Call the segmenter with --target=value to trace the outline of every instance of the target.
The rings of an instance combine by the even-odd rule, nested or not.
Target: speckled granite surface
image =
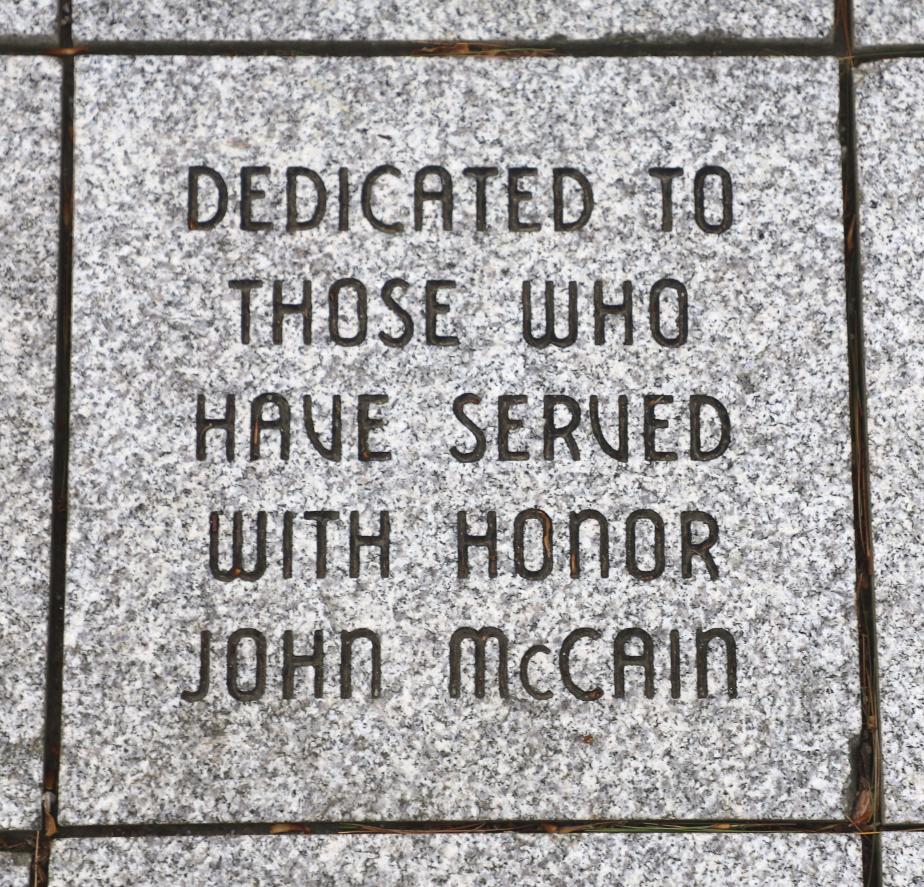
[[[874,45],[904,43],[924,43],[924,2],[920,0],[853,0],[855,37],[858,45]]]
[[[57,13],[57,3],[53,0],[0,0],[0,37],[53,37],[55,33]]]
[[[78,58],[71,502],[61,821],[655,816],[832,817],[843,814],[850,776],[848,750],[858,724],[836,72],[834,61],[783,59],[586,60],[144,59]],[[628,396],[630,459],[624,466],[599,451],[585,423],[575,435],[582,459],[541,460],[541,394],[600,395],[603,417],[613,417],[618,393]],[[275,220],[272,231],[186,230],[187,167],[205,163],[222,169],[232,188],[229,220],[236,214],[239,166],[271,165],[254,217]],[[455,229],[442,232],[429,203],[423,230],[391,235],[372,230],[359,214],[358,175],[387,162],[405,175],[383,179],[374,210],[411,227],[412,170],[443,162],[457,181]],[[501,626],[510,639],[511,699],[490,689],[484,700],[448,696],[448,640],[457,627]],[[313,167],[335,184],[339,165],[354,169],[352,230],[339,232],[334,209],[317,229],[286,235],[280,176],[289,164]],[[520,284],[547,279],[582,281],[580,339],[574,348],[527,349],[520,333]],[[267,571],[257,582],[218,582],[209,572],[209,514],[220,512],[223,541],[234,509],[243,510],[250,545],[257,509],[268,512]],[[286,301],[295,301],[303,276],[314,284],[314,343],[303,345],[289,318],[282,347],[271,344],[270,284],[252,295],[251,344],[240,344],[241,298],[229,279],[284,279]],[[536,167],[523,215],[543,223],[541,232],[509,232],[502,181],[488,185],[487,232],[476,232],[471,183],[460,171],[474,165]],[[258,629],[267,637],[267,691],[260,701],[240,703],[225,690],[225,640],[238,628]],[[554,570],[543,582],[514,576],[510,543],[515,514],[534,506],[553,515]],[[360,670],[353,699],[338,698],[338,632],[362,627],[380,631],[383,647],[382,697],[369,701],[368,674]],[[707,164],[727,165],[735,181],[735,225],[721,236],[704,234],[692,221],[693,171]],[[358,347],[332,347],[327,333],[327,288],[346,275],[369,284],[369,341]],[[656,345],[648,328],[647,291],[666,274],[684,281],[689,293],[689,341],[675,350]],[[732,444],[716,461],[692,462],[684,406],[693,392],[718,397],[732,416]],[[518,682],[519,656],[541,642],[556,654],[569,631],[597,628],[600,641],[582,640],[570,657],[577,684],[604,690],[598,702],[580,701],[565,690],[552,654],[533,660],[533,681],[554,691],[548,702],[528,697]],[[641,507],[664,515],[666,568],[658,580],[633,579],[625,569],[625,519]],[[569,234],[551,230],[551,168],[560,164],[588,172],[597,204],[588,227]],[[709,698],[697,699],[694,631],[714,626],[732,631],[738,642],[738,697],[730,700],[714,666]],[[568,512],[591,506],[611,520],[612,573],[595,579],[589,539],[581,578],[568,575]],[[636,282],[633,345],[609,329],[606,345],[594,346],[588,319],[590,281],[600,278],[611,302],[624,279]],[[476,532],[492,507],[499,517],[498,577],[486,579],[484,555],[474,554],[471,578],[455,576],[455,512],[467,508]],[[277,437],[266,431],[259,462],[248,459],[249,400],[266,391],[284,393],[292,405],[291,453],[281,462]],[[640,626],[655,640],[654,699],[644,698],[639,668],[628,670],[626,699],[615,699],[612,651],[617,631]],[[367,552],[359,579],[347,575],[347,514],[356,508],[364,533],[377,528],[379,509],[392,514],[391,576],[384,580]],[[706,510],[720,525],[715,581],[697,559],[691,579],[679,574],[680,512]],[[327,417],[332,395],[343,396],[344,461],[327,462],[310,448],[302,426],[302,396],[311,395]],[[285,630],[295,633],[295,653],[307,653],[315,629],[327,633],[325,697],[313,699],[308,669],[300,670],[293,698],[284,700],[280,677]],[[236,458],[230,465],[214,435],[204,461],[196,460],[195,415],[200,392],[212,415],[232,392],[240,403]],[[391,461],[356,461],[356,394],[388,392],[385,414]],[[521,392],[530,396],[511,446],[529,446],[529,461],[497,462],[496,397]],[[488,428],[488,458],[465,465],[447,455],[473,438],[452,416],[453,398],[468,390],[485,398],[470,414]],[[437,330],[459,334],[457,348],[424,344],[423,280],[457,280]],[[377,295],[384,280],[403,275],[415,334],[405,349],[385,347],[376,334],[402,328]],[[657,444],[680,451],[675,463],[642,458],[642,396],[673,395]],[[671,234],[661,233],[661,196],[650,166],[684,166]],[[334,508],[327,577],[315,579],[314,530],[302,512]],[[213,691],[200,703],[180,699],[197,681],[200,630],[213,632]],[[286,509],[295,513],[293,578],[284,578],[280,547]],[[681,698],[670,698],[669,632],[679,631]],[[534,524],[526,560],[541,558]]]
[[[237,0],[215,0],[201,5],[174,0],[130,0],[118,3],[111,0],[81,0],[73,10],[76,39],[181,39],[336,39],[502,39],[595,38],[644,35],[646,39],[699,35],[717,37],[780,38],[826,38],[833,26],[833,5],[827,0],[773,0],[758,4],[744,0],[716,3],[705,0],[668,0],[655,4],[640,0],[605,3],[598,0],[522,0],[501,4],[483,0],[406,4],[391,0],[325,0],[308,5],[291,0],[245,4]]]
[[[48,581],[55,352],[56,263],[57,259],[59,64],[49,59],[5,58],[0,61],[0,155],[7,184],[0,192],[3,246],[0,256],[0,431],[0,488],[5,492],[0,507],[0,576],[0,699],[0,827],[25,827],[36,822],[41,778]]]
[[[864,66],[858,73],[857,87],[863,274],[872,502],[875,559],[886,814],[890,820],[924,819],[924,651],[924,612],[922,608],[924,554],[918,540],[924,488],[924,445],[921,440],[924,399],[924,312],[919,283],[924,270],[924,254],[921,249],[924,163],[921,157],[924,127],[924,62],[908,60]]]
[[[399,837],[391,836],[309,837],[303,836],[151,839],[63,840],[56,843],[51,863],[51,887],[105,884],[115,887],[164,887],[178,883],[214,883],[294,885],[308,882],[325,887],[335,885],[399,887],[498,885],[515,883],[524,887],[563,887],[577,883],[610,887],[634,887],[641,884],[761,887],[771,883],[780,887],[847,887],[861,882],[860,841],[844,836],[747,836],[661,835],[523,836],[507,835]]]
[[[0,852],[0,887],[24,887],[29,881],[29,867],[30,859],[29,854],[6,852]]]
[[[924,833],[916,832],[887,832],[882,837],[882,887],[924,887]]]

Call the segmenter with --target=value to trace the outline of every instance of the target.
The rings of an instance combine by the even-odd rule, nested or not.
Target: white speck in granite
[[[882,887],[924,887],[924,833],[907,831],[909,832],[887,832],[882,835]]]
[[[56,29],[57,3],[52,0],[0,0],[0,37],[53,37]]]
[[[0,60],[0,150],[5,186],[0,190],[3,248],[0,252],[0,473],[3,498],[0,507],[0,576],[0,699],[0,827],[19,828],[35,824],[40,800],[49,565],[55,356],[60,74],[56,60],[8,57]]]
[[[924,42],[924,2],[920,0],[853,0],[855,37],[857,44],[864,46]]]
[[[905,60],[864,66],[857,74],[857,131],[861,202],[860,210],[872,513],[880,671],[881,717],[886,814],[891,821],[924,818],[924,613],[920,601],[924,590],[924,551],[920,544],[919,526],[924,507],[924,332],[924,307],[920,292],[924,261],[921,245],[924,234],[924,108],[924,61]]]
[[[532,60],[116,58],[78,59],[71,502],[61,814],[63,822],[512,817],[835,817],[843,814],[850,782],[849,748],[859,724],[855,629],[836,62],[827,59]],[[387,235],[364,224],[355,198],[352,230],[338,233],[335,212],[319,228],[286,236],[280,216],[280,176],[289,164],[311,166],[332,183],[341,164],[358,174],[386,162],[400,168],[375,206],[410,224],[407,184],[420,166],[442,162],[457,181],[455,226]],[[267,432],[263,459],[250,463],[242,423],[232,464],[210,443],[205,461],[195,460],[195,398],[204,392],[211,412],[233,391],[246,424],[249,399],[267,391],[286,393],[295,423],[289,460],[282,463]],[[597,451],[586,425],[576,433],[582,460],[541,460],[542,393],[600,394],[606,416],[621,392],[629,396],[631,457],[624,466]],[[270,232],[185,230],[187,169],[203,162],[221,169],[233,188],[229,219],[236,215],[239,166],[269,164],[266,200],[255,209],[277,225]],[[500,626],[511,639],[511,699],[448,698],[447,651],[450,634],[463,625]],[[469,390],[485,398],[471,414],[488,426],[500,394],[527,392],[529,461],[498,463],[494,430],[486,460],[462,465],[447,452],[472,440],[451,414],[453,398]],[[270,564],[258,582],[215,581],[208,567],[208,514],[236,510],[269,512]],[[581,280],[581,337],[571,349],[529,350],[519,334],[521,280]],[[252,277],[284,280],[289,301],[303,276],[314,281],[315,341],[270,344],[270,285],[253,296],[251,345],[240,344],[240,298],[227,281]],[[525,214],[544,223],[537,233],[508,232],[503,186],[491,187],[486,232],[476,232],[466,166],[539,168]],[[516,657],[540,642],[556,653],[569,631],[598,628],[600,642],[581,641],[573,656],[577,681],[603,687],[603,699],[585,703],[565,692],[552,655],[535,660],[535,681],[554,690],[551,701],[532,700],[520,687]],[[240,703],[225,692],[225,638],[245,626],[268,637],[268,684],[261,701]],[[456,578],[454,525],[457,509],[480,513],[499,513],[499,577]],[[510,541],[514,515],[535,505],[554,516],[554,571],[540,583],[513,575]],[[373,628],[383,636],[383,695],[370,702],[362,674],[353,699],[338,698],[339,631]],[[326,287],[345,275],[368,283],[370,341],[359,347],[331,347],[326,328]],[[612,574],[568,575],[568,511],[595,506],[611,520]],[[734,173],[736,223],[724,236],[706,235],[691,221],[693,170],[719,163]],[[636,340],[593,346],[586,313],[590,280],[600,278],[611,300],[624,279],[636,282]],[[739,644],[738,698],[728,699],[716,668],[711,698],[697,699],[692,645],[697,627],[729,629]],[[597,195],[592,223],[572,236],[551,230],[548,180],[554,165],[586,170]],[[732,445],[719,460],[693,463],[682,406],[694,392],[717,397],[733,417]],[[655,698],[645,699],[635,672],[625,699],[615,699],[610,661],[616,632],[632,625],[648,630],[657,645]],[[354,508],[369,529],[381,508],[392,512],[391,578],[347,574],[346,522]],[[648,332],[647,291],[664,275],[682,279],[690,293],[690,343],[666,350]],[[666,572],[648,583],[625,572],[625,518],[643,507],[665,516]],[[679,576],[679,514],[704,509],[720,523],[719,578]],[[316,629],[327,632],[326,695],[314,700],[304,671],[290,700],[280,690],[283,632],[290,628],[302,653]],[[279,543],[283,512],[334,508],[328,576],[314,578],[314,531],[298,519],[292,579],[282,578]],[[322,404],[344,397],[344,459],[334,464],[313,454],[299,425],[306,393]],[[384,392],[392,461],[355,460],[356,394]],[[423,280],[456,279],[446,323],[462,340],[457,348],[428,347],[423,340]],[[641,450],[641,397],[652,392],[676,397],[658,442],[681,451],[677,462],[645,462]],[[405,349],[385,347],[375,332],[399,328],[377,290],[391,276],[405,276],[416,334]],[[659,192],[649,167],[684,166],[673,233],[661,234]],[[201,703],[180,699],[196,683],[199,632],[213,631],[214,691]],[[680,699],[670,698],[668,638],[678,630],[684,669]]]
[[[244,3],[239,0],[219,0],[205,4],[191,4],[177,0],[82,0],[74,9],[75,36],[79,39],[216,39],[259,40],[311,39],[411,40],[520,39],[636,37],[651,39],[691,36],[762,38],[826,38],[833,28],[833,6],[830,0],[771,0],[759,4],[742,0],[718,4],[702,0],[622,0],[608,3],[597,0],[516,0],[501,4],[483,0],[433,0],[411,4],[390,0],[324,0],[307,5],[295,1]]]
[[[170,887],[174,884],[233,883],[238,887],[281,886],[309,883],[323,887],[428,887],[434,883],[451,887],[497,887],[513,883],[521,887],[564,887],[575,884],[604,887],[638,887],[649,884],[681,884],[693,887],[734,884],[738,887],[805,887],[859,887],[861,879],[860,841],[847,835],[563,835],[472,834],[415,836],[380,835],[106,839],[100,840],[65,839],[55,842],[50,868],[50,887],[88,887],[99,883],[119,887]]]

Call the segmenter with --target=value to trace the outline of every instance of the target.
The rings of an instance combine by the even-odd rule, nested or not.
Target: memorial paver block
[[[882,882],[885,887],[922,887],[924,883],[924,841],[920,832],[887,832],[882,837]]]
[[[0,434],[0,489],[4,490],[0,510],[0,576],[0,696],[3,700],[0,722],[0,828],[20,828],[34,825],[38,815],[41,779],[49,566],[55,358],[60,77],[58,62],[48,59],[10,57],[0,60],[0,152],[7,186],[0,192],[4,246],[0,256]]]
[[[62,821],[524,817],[837,817],[850,804],[850,747],[859,728],[836,62],[801,59],[589,60],[78,58],[71,500],[61,805]]]
[[[921,411],[924,406],[924,341],[920,332],[924,313],[918,285],[924,269],[924,254],[921,250],[924,164],[919,156],[924,115],[917,100],[924,95],[924,65],[916,59],[865,66],[858,72],[857,109],[861,215],[872,511],[880,666],[881,719],[886,815],[892,821],[924,818],[924,729],[920,717],[924,708],[922,580],[924,565],[918,530],[924,499],[924,448],[920,445]]]
[[[338,885],[410,887],[438,884],[459,887],[475,883],[553,887],[578,883],[590,885],[683,884],[698,887],[732,883],[747,887],[800,887],[809,883],[818,887],[860,886],[861,876],[859,840],[849,836],[665,835],[628,836],[602,835],[556,837],[551,836],[485,835],[407,837],[383,836],[235,838],[108,839],[99,841],[63,840],[57,843],[52,861],[50,887],[67,884],[72,887],[102,883],[124,883],[128,870],[136,887],[163,887],[184,881],[213,883],[217,878],[240,879],[242,872],[255,883]]]
[[[633,0],[611,3],[589,0],[563,3],[552,0],[523,0],[502,4],[488,2],[399,4],[376,0],[372,2],[321,0],[308,6],[295,2],[244,4],[230,0],[194,5],[176,0],[132,0],[116,4],[103,0],[82,0],[74,9],[75,34],[79,40],[119,39],[230,40],[530,40],[558,38],[589,39],[644,36],[648,40],[685,36],[820,39],[828,36],[833,26],[833,9],[829,0],[775,0],[757,5],[743,0],[719,4],[696,0],[664,0],[658,3]]]
[[[30,858],[28,854],[9,852],[0,852],[0,887],[21,887],[29,881],[29,866]]]
[[[55,33],[58,4],[52,0],[0,0],[0,37],[52,37]]]
[[[910,44],[924,42],[924,6],[917,0],[906,2],[899,0],[853,0],[856,42],[860,45]]]

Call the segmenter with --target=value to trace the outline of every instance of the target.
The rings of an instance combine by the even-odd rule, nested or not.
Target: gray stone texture
[[[58,62],[48,59],[8,57],[0,60],[0,153],[6,185],[0,193],[0,218],[4,219],[3,249],[0,253],[0,445],[0,489],[4,490],[0,511],[0,575],[4,576],[0,596],[0,762],[0,827],[23,827],[35,823],[40,799],[49,562],[49,545],[55,351],[60,78]]]
[[[79,58],[70,539],[61,810],[63,821],[698,816],[832,817],[843,814],[850,783],[849,750],[858,722],[836,62],[826,60],[758,59],[570,60]],[[448,698],[447,639],[465,625],[502,627],[511,639],[511,700],[490,689],[484,700]],[[333,208],[319,228],[288,236],[280,212],[284,169],[311,166],[333,184],[340,164],[353,169],[353,230],[339,233]],[[522,280],[580,280],[580,338],[574,348],[527,349],[519,329]],[[258,582],[216,582],[208,568],[209,513],[219,511],[224,541],[234,509],[245,511],[248,540],[257,509],[268,511],[269,567]],[[530,461],[498,463],[494,429],[485,461],[461,465],[447,451],[473,442],[452,414],[452,399],[466,390],[484,398],[469,414],[489,427],[501,393],[529,394],[513,446],[529,446]],[[298,299],[302,277],[314,280],[315,344],[305,347],[288,320],[283,347],[270,344],[270,283],[253,295],[251,345],[240,344],[240,298],[229,279],[284,279],[286,300]],[[469,165],[537,167],[524,216],[543,220],[541,232],[508,232],[505,187],[498,178],[489,186],[488,232],[475,232],[471,183],[460,172]],[[268,690],[262,701],[242,704],[225,692],[224,640],[239,627],[256,627],[268,637]],[[535,659],[534,681],[555,691],[546,703],[531,699],[518,685],[517,660],[532,643],[558,649],[570,630],[597,627],[602,640],[578,644],[571,659],[578,684],[603,687],[603,699],[584,703],[565,692],[553,656]],[[383,697],[370,703],[363,669],[349,701],[336,691],[339,631],[373,627],[384,639]],[[554,571],[540,583],[514,576],[510,532],[517,511],[543,507],[554,518]],[[734,171],[736,223],[722,236],[704,234],[691,219],[693,171],[716,162]],[[369,341],[358,348],[331,347],[326,328],[326,289],[348,275],[370,288]],[[201,162],[222,169],[233,190],[228,222],[211,231],[186,231],[186,170]],[[695,391],[719,398],[732,415],[732,446],[719,460],[693,463],[683,406]],[[681,279],[690,293],[690,342],[672,350],[656,344],[648,328],[647,291],[664,275]],[[626,575],[624,520],[639,507],[665,516],[665,575],[648,583]],[[551,166],[585,169],[596,190],[595,216],[581,232],[553,232],[550,217]],[[582,405],[581,461],[540,459],[542,393],[572,394]],[[728,628],[739,642],[738,699],[728,699],[714,650],[710,698],[697,699],[693,644],[696,628]],[[409,229],[413,169],[444,163],[457,182],[455,229],[444,233],[431,203],[422,232]],[[248,400],[266,391],[285,392],[294,410],[291,457],[282,463],[275,435],[266,433],[260,461],[248,462]],[[568,575],[568,511],[595,506],[611,520],[612,573],[601,580],[587,536],[582,577]],[[643,697],[640,670],[629,669],[627,698],[614,699],[611,653],[615,632],[634,625],[655,638],[655,699]],[[392,512],[391,578],[383,579],[367,553],[359,579],[347,576],[345,520],[354,508],[370,533],[382,508]],[[719,578],[712,582],[698,560],[689,579],[679,576],[679,513],[704,509],[720,522]],[[489,508],[499,512],[499,576],[489,581],[483,554],[474,554],[471,578],[456,578],[455,514],[466,508],[476,532]],[[589,282],[599,277],[613,302],[624,279],[635,283],[635,344],[626,346],[616,317],[604,346],[591,344]],[[281,698],[282,633],[294,630],[296,652],[307,653],[315,628],[327,632],[326,696],[313,699],[307,670],[300,671],[294,700]],[[313,395],[326,418],[333,394],[344,396],[344,459],[328,463],[310,449],[301,426],[301,395]],[[390,461],[360,463],[354,458],[356,394],[386,392]],[[237,458],[229,464],[215,435],[203,462],[195,459],[195,410],[199,392],[214,415],[229,392],[238,395]],[[629,396],[631,457],[625,466],[599,452],[585,423],[588,398],[598,392],[611,438],[617,394]],[[274,231],[254,233],[233,226],[240,165],[272,167],[254,217],[274,219]],[[409,225],[399,236],[372,230],[359,213],[358,178],[381,163],[394,163],[404,178],[383,179],[375,209]],[[676,463],[642,459],[641,398],[646,392],[672,395],[659,445],[681,451]],[[457,280],[438,330],[460,335],[456,349],[423,342],[423,280]],[[401,299],[415,319],[415,338],[403,349],[384,347],[376,332],[401,328],[377,294],[393,275],[412,283]],[[650,166],[683,166],[672,233],[662,234],[660,193]],[[334,508],[327,578],[314,579],[314,531],[301,513]],[[214,688],[205,702],[180,700],[196,684],[199,633],[214,632]],[[284,510],[296,512],[294,579],[281,576],[280,537]],[[680,631],[683,684],[679,700],[670,699],[668,635]],[[533,525],[526,560],[533,567],[541,553]]]
[[[924,42],[924,2],[920,0],[853,0],[855,37],[858,45],[876,45]]]
[[[346,40],[471,40],[630,37],[652,39],[691,36],[765,38],[824,38],[833,27],[833,7],[830,0],[775,0],[758,4],[744,0],[716,3],[705,0],[682,0],[601,2],[597,0],[516,0],[507,4],[480,0],[405,4],[390,0],[326,0],[308,5],[293,1],[245,3],[240,0],[219,0],[205,4],[191,4],[177,0],[81,0],[74,10],[75,34],[79,40],[103,39]]]
[[[30,873],[29,869],[30,863],[30,854],[0,851],[0,887],[24,887],[29,883]]]
[[[882,835],[882,887],[924,887],[924,835],[920,832],[888,832]]]
[[[138,887],[171,887],[175,884],[233,883],[238,886],[315,884],[319,887],[367,887],[428,887],[435,884],[457,887],[510,884],[526,887],[563,887],[574,884],[625,887],[648,884],[712,887],[719,885],[794,887],[859,887],[861,881],[860,840],[849,836],[761,835],[605,835],[525,836],[510,834],[469,835],[305,837],[301,836],[83,840],[67,839],[55,842],[50,869],[50,887],[87,887],[99,884]]]
[[[924,144],[924,61],[904,60],[861,67],[857,76],[857,108],[861,206],[861,227],[872,503],[880,664],[881,709],[886,815],[892,821],[924,818],[924,611],[922,607],[924,560],[919,531],[924,495],[924,447],[922,443],[924,395],[924,336],[921,332],[924,312],[919,286],[924,267],[922,214],[924,210],[924,162],[920,153]]]
[[[57,2],[53,0],[0,0],[0,37],[39,37],[50,38],[55,36],[57,12]]]

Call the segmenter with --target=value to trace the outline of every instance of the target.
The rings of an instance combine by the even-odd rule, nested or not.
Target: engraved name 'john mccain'
[[[341,167],[332,173],[294,165],[280,171],[263,164],[228,170],[205,164],[190,165],[186,179],[186,230],[194,238],[229,226],[265,238],[365,230],[370,238],[468,228],[489,239],[492,229],[524,236],[549,228],[564,239],[592,225],[599,202],[591,172],[569,164],[553,168],[426,165],[410,169],[385,161],[362,169]],[[427,654],[441,659],[447,698],[602,701],[608,698],[701,699],[738,696],[739,640],[721,626],[662,627],[627,625],[563,627],[557,637],[522,638],[497,625],[485,625],[474,615]],[[553,514],[524,502],[441,514],[436,500],[432,520],[453,531],[433,538],[453,541],[434,557],[463,584],[511,575],[532,583],[624,574],[639,581],[716,581],[722,573],[723,541],[720,516],[695,506],[669,512],[630,506],[618,515],[589,507]],[[723,400],[704,390],[601,391],[579,398],[567,390],[518,390],[494,397],[468,389],[446,392],[444,426],[455,431],[444,455],[457,463],[582,460],[591,455],[619,462],[719,462],[734,444],[733,416]],[[255,265],[221,270],[216,302],[234,292],[234,337],[242,346],[324,349],[421,346],[444,349],[488,347],[494,343],[473,338],[458,298],[468,283],[415,268],[397,268],[375,280],[356,277],[345,255],[342,266],[324,280]],[[179,691],[187,704],[229,697],[238,702],[331,698],[375,700],[389,694],[391,673],[407,678],[408,669],[389,669],[390,639],[373,626],[332,629],[247,626],[221,632],[199,625],[188,670],[198,682]],[[387,419],[395,394],[386,390],[284,393],[267,387],[238,389],[195,392],[188,457],[205,464],[290,460],[293,453],[325,463],[380,462],[413,458],[389,440]],[[322,579],[332,570],[345,581],[392,579],[392,547],[401,544],[402,512],[383,508],[371,521],[359,501],[350,511],[315,503],[294,503],[284,510],[212,511],[201,516],[203,565],[212,581],[230,584]],[[520,303],[517,334],[532,349],[617,349],[625,359],[643,338],[666,350],[688,347],[700,334],[691,321],[692,294],[680,276],[667,269],[649,279],[535,280],[528,269],[508,285]],[[678,214],[688,213],[702,235],[722,235],[734,226],[733,180],[728,170],[714,164],[693,170],[668,165],[642,170],[659,235],[671,236]],[[606,685],[586,676],[607,672]]]
[[[651,700],[656,696],[656,675],[665,685],[660,695],[680,700],[686,687],[686,697],[704,699],[713,695],[709,682],[710,664],[724,674],[724,691],[730,699],[737,696],[737,643],[727,629],[696,629],[687,635],[671,628],[666,645],[657,643],[651,633],[637,626],[608,632],[586,626],[569,631],[556,645],[556,652],[545,642],[514,643],[505,631],[495,626],[463,626],[454,631],[447,641],[448,697],[456,700],[469,694],[478,700],[495,695],[501,699],[520,698],[544,702],[562,695],[584,702],[595,702],[607,696],[619,700],[635,694]],[[332,640],[323,629],[298,633],[286,629],[280,637],[251,627],[239,628],[225,638],[216,638],[210,630],[203,630],[199,637],[197,687],[181,692],[185,702],[200,702],[210,695],[227,695],[238,702],[252,702],[274,697],[289,700],[337,695],[342,699],[377,699],[383,696],[383,639],[380,633],[367,628],[339,632]],[[609,688],[580,681],[572,664],[579,657],[584,665],[604,665],[612,677]],[[354,657],[363,655],[367,682],[360,688],[354,676]],[[554,664],[554,676],[537,677],[538,665],[544,659]]]

